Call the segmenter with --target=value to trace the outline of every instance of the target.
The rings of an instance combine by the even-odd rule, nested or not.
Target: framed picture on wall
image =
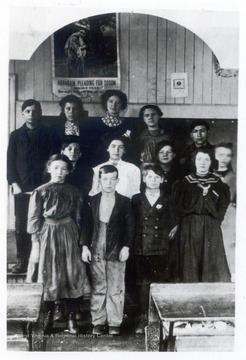
[[[115,12],[81,19],[66,26],[60,29],[53,34],[52,41],[52,85],[53,93],[59,97],[74,93],[84,98],[97,97],[104,91],[108,89],[120,89],[120,81],[118,27],[118,16]]]

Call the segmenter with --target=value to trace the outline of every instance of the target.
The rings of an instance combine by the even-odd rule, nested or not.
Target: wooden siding
[[[119,18],[119,38],[121,81],[121,89],[127,94],[129,103],[128,115],[136,116],[136,107],[149,103],[156,103],[161,106],[174,105],[173,110],[178,104],[183,107],[198,106],[206,107],[227,105],[235,110],[238,100],[238,77],[223,78],[215,74],[212,51],[201,39],[187,29],[173,22],[150,15],[127,13],[120,13]],[[10,61],[10,72],[16,74],[17,88],[17,100],[21,101],[33,97],[44,103],[49,102],[54,103],[53,114],[57,113],[57,103],[59,99],[52,92],[51,36],[39,46],[29,61]],[[188,96],[184,98],[171,98],[171,72],[186,72],[188,76]],[[97,115],[90,101],[89,106],[91,116]],[[174,111],[173,117],[177,116]]]

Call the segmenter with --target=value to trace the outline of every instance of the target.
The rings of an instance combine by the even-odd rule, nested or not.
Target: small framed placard
[[[187,97],[188,95],[188,80],[187,73],[171,73],[171,97],[175,97],[173,98],[180,97]]]

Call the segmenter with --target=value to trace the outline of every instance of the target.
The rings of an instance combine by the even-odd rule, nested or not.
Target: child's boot
[[[145,334],[145,327],[146,327],[148,323],[148,319],[147,314],[141,314],[139,318],[139,321],[137,326],[135,330],[135,333],[138,334],[143,334],[141,335]]]
[[[79,330],[78,329],[78,328],[74,312],[71,312],[68,317],[68,329],[70,333],[70,334],[74,334],[77,335]]]
[[[55,306],[54,311],[53,320],[57,322],[63,322],[64,320],[62,305],[63,304],[59,301],[57,301],[56,303],[55,301]]]
[[[46,316],[44,320],[44,335],[50,335],[52,331],[53,327],[53,315],[52,311],[48,311],[46,314]]]

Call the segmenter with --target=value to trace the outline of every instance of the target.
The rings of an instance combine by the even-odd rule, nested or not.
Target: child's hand
[[[169,235],[169,239],[172,240],[173,240],[176,234],[178,229],[178,225],[177,225],[170,231]]]
[[[91,259],[91,253],[87,246],[83,246],[82,249],[82,261],[89,263],[90,263]]]
[[[122,262],[124,262],[128,259],[129,255],[129,247],[124,246],[121,250],[119,254],[119,260]]]
[[[19,185],[17,184],[19,183],[13,183],[12,186],[12,191],[13,195],[17,195],[22,194],[22,191]]]
[[[36,264],[37,263],[39,262],[40,252],[40,246],[39,242],[33,242],[32,244],[32,248],[30,256],[30,261]]]

